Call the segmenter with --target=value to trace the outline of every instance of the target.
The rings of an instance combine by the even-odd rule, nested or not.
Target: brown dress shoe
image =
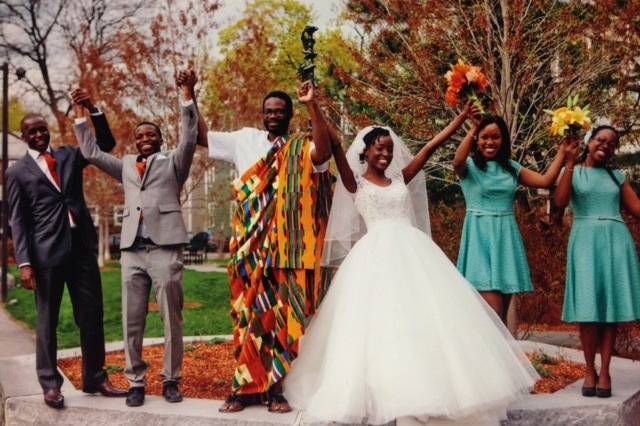
[[[87,393],[99,393],[106,397],[126,397],[128,394],[128,390],[120,389],[114,387],[108,378],[107,378],[96,386],[90,387],[89,386],[85,387],[83,391]]]
[[[64,407],[64,398],[62,394],[59,389],[50,389],[44,392],[44,402],[49,406],[56,409],[60,409]]]

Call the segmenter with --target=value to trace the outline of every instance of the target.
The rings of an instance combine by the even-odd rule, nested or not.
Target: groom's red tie
[[[42,155],[47,165],[51,175],[53,179],[57,185],[61,192],[62,190],[60,178],[57,172],[56,168],[57,162],[50,152],[46,151],[42,153]]]

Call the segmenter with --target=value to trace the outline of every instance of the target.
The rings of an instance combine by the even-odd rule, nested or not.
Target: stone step
[[[239,425],[254,426],[305,425],[303,415],[299,412],[280,414],[269,414],[265,407],[249,407],[240,413],[224,414],[217,411],[222,401],[196,399],[185,399],[182,403],[168,404],[162,397],[148,396],[143,407],[130,408],[125,405],[124,399],[87,395],[75,389],[66,380],[63,390],[65,396],[66,408],[62,410],[51,409],[43,403],[41,391],[36,379],[34,354],[0,359],[0,389],[4,403],[4,420],[8,426],[21,425],[89,425],[93,426],[110,425]],[[640,426],[640,363],[624,359],[616,358],[612,361],[613,397],[608,399],[581,397],[579,382],[551,395],[529,395],[508,407],[506,418],[499,423],[505,426],[612,426]],[[402,426],[425,424],[429,426],[451,425],[486,426],[497,424],[491,420],[472,418],[460,423],[442,419],[430,419],[425,422],[417,419],[399,419],[395,424]],[[552,356],[562,356],[570,360],[582,362],[582,355],[580,351],[532,342],[520,342],[526,351],[541,350]],[[60,357],[77,355],[77,350],[60,351]],[[121,343],[109,344],[111,349],[121,348]],[[157,343],[156,339],[150,339],[147,343]]]

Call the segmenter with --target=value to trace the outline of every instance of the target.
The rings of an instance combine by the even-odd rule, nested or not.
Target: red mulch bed
[[[621,324],[618,329],[618,335],[614,355],[620,357],[640,361],[640,322],[632,322],[634,323]],[[519,325],[519,331],[523,333],[532,332],[570,332],[579,333],[579,328],[577,324],[569,324],[565,323],[553,324],[528,324],[524,323]]]
[[[578,332],[578,324],[559,323],[561,324],[523,324],[525,323],[519,325],[519,331],[534,331],[538,332],[549,331]]]
[[[234,370],[233,347],[231,342],[217,344],[211,343],[196,343],[185,347],[181,389],[185,397],[224,400],[231,389],[231,378]],[[585,370],[584,365],[571,362],[561,359],[544,357],[539,354],[527,354],[531,360],[537,357],[537,362],[549,376],[538,381],[532,393],[553,393],[582,378]],[[144,347],[144,358],[150,365],[147,376],[147,394],[162,395],[161,375],[163,354],[163,346],[156,346]],[[128,388],[128,384],[122,372],[125,365],[125,360],[123,351],[107,353],[106,363],[112,383],[119,388]],[[81,387],[81,362],[80,357],[59,360],[59,366],[77,389]]]
[[[234,369],[233,346],[231,342],[219,343],[221,344],[203,343],[189,344],[185,345],[181,390],[185,397],[195,398],[224,400],[229,394],[231,387],[231,379]],[[144,347],[144,358],[148,365],[146,394],[162,395],[162,380],[161,376],[164,348],[160,345]],[[117,387],[127,389],[128,383],[122,371],[125,366],[125,357],[123,351],[107,353],[106,364],[111,382]],[[77,357],[61,360],[57,363],[76,388],[81,388],[81,359]]]
[[[572,362],[562,358],[549,357],[541,353],[527,353],[527,356],[537,369],[541,377],[536,383],[532,392],[534,394],[538,394],[553,393],[562,389],[580,379],[584,377],[586,369],[584,364]]]

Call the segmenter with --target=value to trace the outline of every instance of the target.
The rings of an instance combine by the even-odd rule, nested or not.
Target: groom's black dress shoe
[[[144,405],[145,395],[145,387],[134,387],[129,390],[129,394],[126,399],[126,405],[130,407],[135,407]]]
[[[86,393],[99,393],[106,397],[124,397],[128,395],[129,391],[122,389],[115,388],[109,380],[108,377],[99,384],[94,386],[87,386],[82,390]]]
[[[178,383],[174,381],[168,381],[163,384],[163,395],[166,401],[171,403],[182,402],[183,398],[178,386]]]
[[[61,389],[49,389],[44,392],[44,402],[49,406],[56,409],[62,409],[64,406],[64,398],[60,390]]]

